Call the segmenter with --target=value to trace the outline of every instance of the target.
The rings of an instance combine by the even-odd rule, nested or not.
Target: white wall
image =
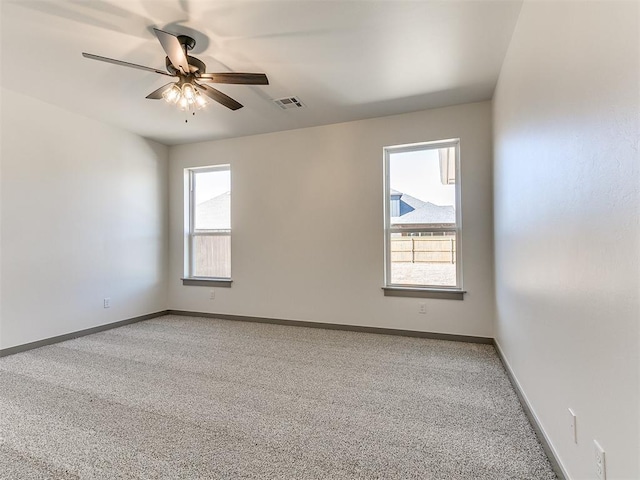
[[[2,88],[2,102],[0,216],[2,253],[0,293],[0,349],[166,309],[167,245],[167,147]],[[112,308],[103,310],[103,297],[111,297]]]
[[[573,479],[596,479],[593,442],[596,438],[606,452],[608,479],[640,479],[639,409],[640,234],[639,161],[639,2],[525,2],[500,77],[494,101],[496,286],[497,290],[497,339],[564,467]],[[574,444],[569,431],[568,406],[578,414],[578,444]]]
[[[414,113],[277,133],[174,147],[170,148],[170,255],[169,304],[172,309],[379,327],[483,336],[492,336],[494,305],[492,265],[491,146],[491,103],[485,102]],[[453,138],[461,137],[464,286],[469,292],[463,301],[384,297],[381,288],[383,284],[383,146]],[[232,289],[217,288],[215,301],[209,300],[209,288],[182,285],[180,279],[183,275],[183,168],[230,162],[232,173]],[[428,315],[417,314],[419,302],[427,302]]]

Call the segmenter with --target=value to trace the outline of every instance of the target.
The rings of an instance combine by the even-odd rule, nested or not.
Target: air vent
[[[282,98],[273,100],[276,105],[283,109],[287,109],[302,108],[305,106],[298,97],[286,97]]]

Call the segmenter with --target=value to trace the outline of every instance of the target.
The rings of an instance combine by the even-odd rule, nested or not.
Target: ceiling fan
[[[164,99],[170,103],[174,103],[182,110],[187,110],[204,107],[207,101],[203,95],[223,105],[232,110],[236,110],[244,106],[219,90],[199,82],[227,84],[258,85],[269,85],[267,76],[262,73],[237,73],[233,72],[217,73],[206,73],[206,65],[198,59],[187,54],[195,46],[196,42],[192,37],[185,35],[176,35],[154,28],[155,33],[167,56],[165,61],[166,71],[83,52],[82,55],[87,58],[151,72],[175,78],[178,81],[168,83],[147,95],[147,99]]]

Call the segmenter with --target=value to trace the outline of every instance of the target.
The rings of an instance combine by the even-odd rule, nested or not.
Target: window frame
[[[193,167],[185,169],[188,174],[187,180],[188,184],[188,202],[186,202],[186,211],[187,215],[186,228],[185,276],[182,280],[184,285],[225,286],[230,286],[232,269],[230,264],[230,277],[223,277],[195,276],[195,238],[198,236],[229,236],[231,242],[232,228],[227,229],[196,229],[195,222],[196,175],[205,173],[229,171],[230,181],[230,192],[231,190],[231,164],[220,164],[211,166],[199,167]],[[230,255],[230,262],[232,262],[232,252]]]
[[[462,251],[462,194],[461,189],[462,181],[460,173],[460,138],[383,147],[384,195],[384,286],[385,296],[402,296],[462,299],[463,289]],[[390,199],[390,177],[391,155],[401,153],[428,150],[435,150],[453,147],[455,150],[455,206],[456,222],[455,227],[391,228],[390,206]],[[391,282],[391,233],[408,233],[429,232],[454,233],[456,245],[456,286],[433,285],[399,284]]]

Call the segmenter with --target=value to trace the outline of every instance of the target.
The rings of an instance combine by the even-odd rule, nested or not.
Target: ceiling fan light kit
[[[175,85],[172,85],[169,89],[165,90],[165,91],[162,95],[165,100],[169,103],[177,103],[180,99],[182,95],[182,90]]]
[[[167,103],[176,105],[180,110],[187,112],[193,110],[195,116],[195,109],[202,109],[208,104],[207,97],[232,110],[238,110],[244,106],[240,103],[213,87],[197,82],[249,85],[269,85],[266,74],[260,73],[238,73],[234,72],[214,73],[206,73],[206,65],[198,59],[187,54],[195,45],[195,40],[191,37],[184,35],[176,35],[154,28],[155,34],[167,55],[165,61],[166,71],[100,56],[83,52],[83,56],[87,58],[155,73],[175,78],[178,80],[167,84],[147,95],[146,99],[164,99]]]
[[[190,82],[184,82],[180,87],[180,82],[176,83],[171,85],[162,93],[162,97],[168,104],[176,104],[181,111],[188,111],[192,109],[197,109],[199,110],[205,107],[208,103],[205,97],[198,91],[194,87]]]

